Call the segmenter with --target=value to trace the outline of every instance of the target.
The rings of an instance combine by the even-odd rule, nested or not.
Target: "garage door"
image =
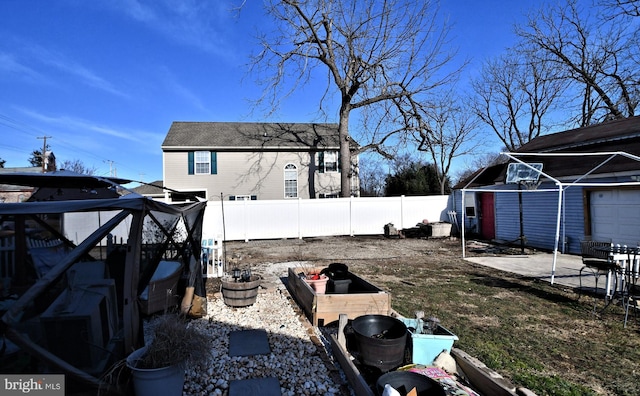
[[[594,240],[610,240],[616,244],[632,246],[636,246],[640,244],[640,190],[615,190],[591,191],[590,196],[591,205],[590,212],[592,235]]]

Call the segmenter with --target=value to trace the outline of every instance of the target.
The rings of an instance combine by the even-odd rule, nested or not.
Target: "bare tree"
[[[419,123],[413,134],[418,144],[418,151],[426,152],[433,163],[441,194],[445,194],[450,180],[450,170],[454,159],[474,152],[483,143],[475,139],[477,134],[478,119],[465,104],[469,101],[449,94],[440,98],[430,106],[422,107],[424,123]]]
[[[379,196],[383,196],[384,190],[385,178],[388,173],[384,170],[383,165],[380,161],[371,157],[364,159],[362,157],[358,163],[358,173],[360,180],[360,196],[371,196],[375,197]]]
[[[602,0],[601,4],[609,14],[607,17],[614,18],[619,15],[625,15],[635,17],[640,17],[640,0]]]
[[[530,52],[522,47],[518,49],[512,49],[509,56],[504,55],[495,59],[486,61],[482,68],[481,76],[471,83],[476,95],[472,105],[474,112],[484,124],[488,125],[509,151],[514,150],[543,133],[550,124],[547,119],[565,85],[562,79],[558,79],[558,71],[552,63],[544,60],[538,61],[529,56]]]
[[[62,169],[82,174],[90,175],[94,175],[97,170],[95,167],[90,168],[84,165],[82,161],[76,159],[74,160],[65,160],[60,163],[59,169],[63,170]]]
[[[375,107],[378,114],[390,115],[389,119],[394,119],[392,101],[409,96],[418,98],[436,87],[448,82],[454,73],[444,72],[443,67],[451,62],[453,54],[445,51],[447,27],[437,18],[437,10],[432,1],[392,0],[269,0],[266,5],[268,14],[277,22],[275,31],[261,37],[262,51],[252,58],[252,71],[258,76],[266,74],[266,79],[258,81],[265,85],[265,95],[258,101],[275,110],[282,99],[318,75],[316,71],[321,70],[326,79],[326,88],[320,100],[319,108],[326,116],[330,98],[339,97],[337,113],[340,143],[341,197],[349,196],[352,167],[350,145],[350,117],[353,110],[360,110],[364,113]],[[361,128],[363,135],[358,137],[361,144],[358,151],[375,150],[383,154],[391,136],[404,131],[403,127],[389,128],[387,124],[361,114],[361,119],[374,122]],[[366,141],[360,140],[366,135]]]
[[[541,10],[530,17],[526,26],[517,28],[516,33],[528,43],[539,50],[534,52],[538,61],[553,62],[563,71],[562,77],[567,79],[576,95],[579,103],[580,115],[575,120],[581,127],[609,119],[629,117],[634,115],[639,102],[640,69],[637,62],[638,58],[637,31],[628,29],[635,24],[608,23],[591,15],[586,11],[579,8],[576,0],[568,0],[566,4],[552,6]]]

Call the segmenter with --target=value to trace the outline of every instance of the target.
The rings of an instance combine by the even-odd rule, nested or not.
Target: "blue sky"
[[[33,150],[42,148],[44,136],[59,161],[79,160],[102,176],[112,172],[121,177],[148,182],[162,179],[162,159],[161,144],[172,121],[267,121],[300,122],[318,121],[317,102],[306,99],[313,86],[283,102],[278,112],[268,118],[258,112],[252,112],[250,102],[261,94],[261,89],[247,72],[248,57],[255,49],[255,33],[258,26],[264,27],[270,22],[263,14],[260,1],[247,1],[239,14],[231,9],[241,0],[0,0],[0,158],[6,161],[5,167],[29,166],[28,159]],[[450,36],[453,44],[459,47],[459,56],[473,60],[468,72],[472,74],[483,58],[498,54],[513,41],[512,25],[535,1],[491,0],[450,0],[441,2],[441,14],[448,15],[453,26]]]

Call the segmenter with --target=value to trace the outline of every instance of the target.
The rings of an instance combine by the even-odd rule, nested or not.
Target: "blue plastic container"
[[[450,331],[439,325],[434,334],[420,334],[410,331],[412,347],[412,363],[416,364],[431,365],[438,355],[445,350],[449,352],[458,337]],[[402,318],[398,318],[411,330],[417,328],[417,319]]]

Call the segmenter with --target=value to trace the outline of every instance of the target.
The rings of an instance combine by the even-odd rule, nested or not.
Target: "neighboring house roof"
[[[4,175],[25,174],[42,174],[42,167],[16,167],[14,168],[0,168],[0,176]],[[21,185],[9,184],[2,184],[0,181],[0,190],[19,186]]]
[[[537,137],[521,147],[517,152],[555,152],[559,151],[576,152],[592,152],[594,146],[606,146],[608,151],[618,151],[616,150],[608,150],[617,148],[620,151],[632,152],[629,150],[634,150],[636,155],[640,154],[640,116],[636,116],[602,123],[585,127]],[[635,140],[635,144],[631,147],[629,146],[630,140]]]
[[[144,196],[151,196],[164,195],[163,182],[162,180],[158,180],[150,183],[146,183],[139,186],[131,189],[131,191]]]
[[[316,123],[255,123],[233,122],[173,122],[162,144],[163,151],[194,149],[231,150],[296,150],[313,148],[322,149],[339,149],[338,124]]]
[[[34,191],[34,187],[30,186],[26,186],[17,184],[12,184],[8,182],[0,180],[0,194],[6,193],[17,192],[25,192],[30,193]],[[37,174],[42,173],[42,167],[13,167],[11,168],[0,168],[0,176],[7,174],[36,173]]]
[[[0,186],[21,186],[30,190],[38,189],[30,196],[29,201],[49,201],[60,200],[93,199],[114,198],[119,196],[117,191],[120,185],[129,183],[129,180],[109,177],[100,177],[63,170],[44,173],[32,171],[29,167],[21,171],[7,172],[0,172]]]
[[[107,188],[116,185],[130,183],[131,180],[112,177],[103,177],[78,173],[71,171],[62,170],[45,173],[37,172],[14,172],[0,173],[0,183],[25,186],[40,187],[63,188],[93,188],[102,187]]]
[[[531,163],[543,163],[543,172],[555,178],[567,178],[580,176],[592,170],[608,158],[612,154],[607,154],[600,156],[579,156],[545,157],[535,154],[544,153],[604,153],[623,152],[640,157],[640,116],[622,119],[615,120],[595,125],[537,137],[524,145],[516,151],[520,160]],[[464,188],[475,176],[476,178],[468,188],[488,185],[504,183],[506,173],[507,163],[489,167],[478,176],[478,172],[455,185],[454,189]],[[593,175],[599,175],[640,170],[640,162],[618,155],[593,172]]]
[[[0,174],[15,173],[42,173],[42,167],[13,167],[9,168],[0,168]]]

